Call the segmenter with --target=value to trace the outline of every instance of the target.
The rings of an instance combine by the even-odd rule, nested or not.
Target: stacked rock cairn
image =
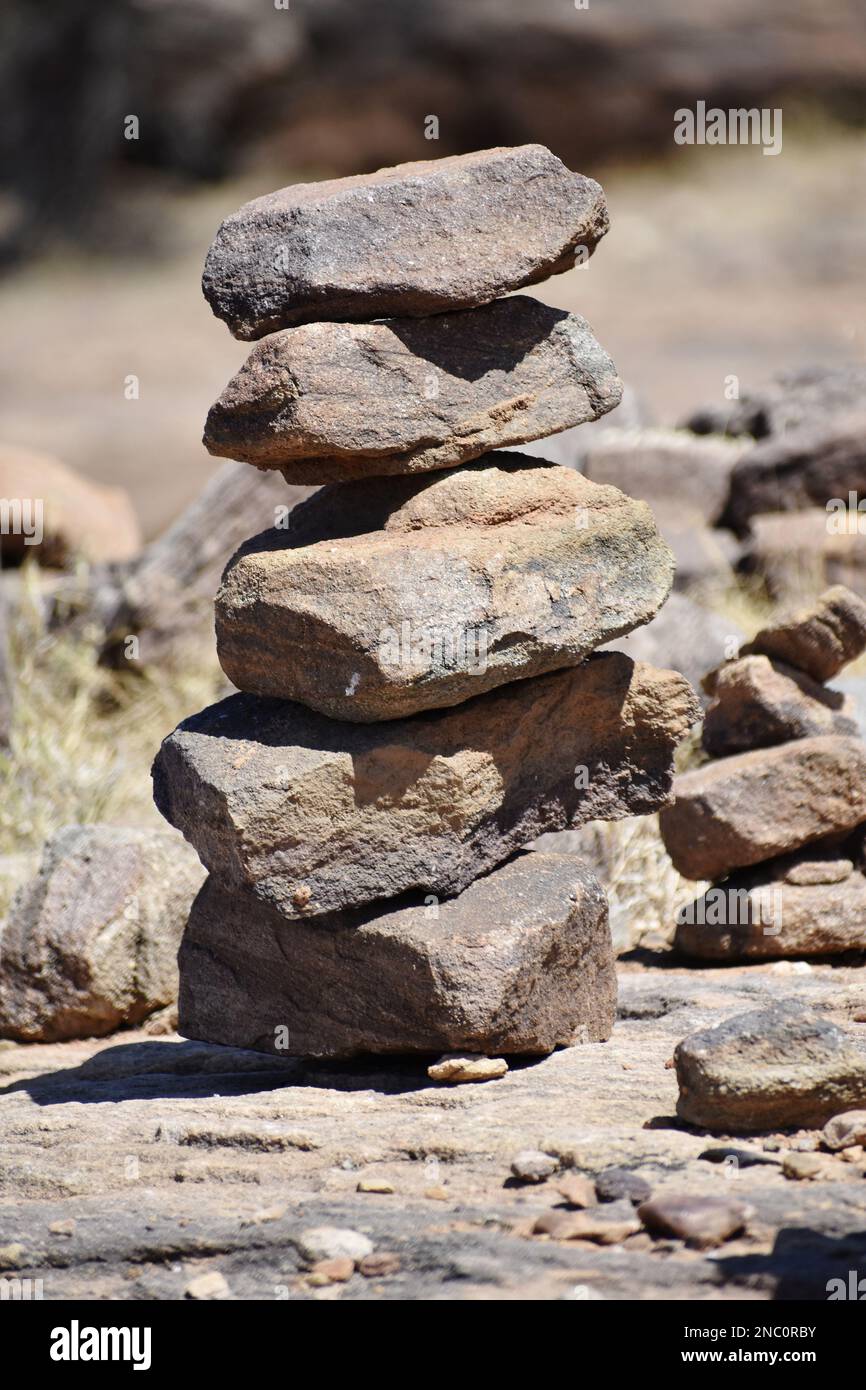
[[[674,944],[689,957],[731,961],[833,954],[866,948],[866,882],[864,852],[866,824],[866,753],[851,699],[825,685],[866,649],[866,603],[847,588],[835,585],[815,603],[762,629],[737,657],[709,673],[702,684],[711,697],[702,732],[703,749],[715,760],[675,778],[676,801],[659,816],[663,838],[676,868],[689,879],[712,881],[713,887],[679,913]]]
[[[674,748],[698,716],[693,692],[682,677],[597,648],[652,618],[670,591],[673,561],[646,505],[545,461],[490,449],[526,442],[598,417],[618,404],[622,386],[583,319],[509,292],[568,269],[590,254],[608,226],[602,189],[534,144],[406,165],[367,175],[283,189],[249,203],[224,222],[208,255],[203,288],[212,307],[237,337],[260,342],[209,413],[204,441],[211,452],[282,472],[289,483],[328,484],[234,554],[216,599],[216,635],[221,666],[240,691],[186,721],[164,741],[153,770],[157,806],[196,848],[210,874],[193,907],[180,952],[180,1029],[190,1037],[273,1052],[325,1057],[404,1052],[547,1053],[557,1046],[610,1036],[616,984],[604,891],[573,855],[520,851],[543,832],[653,811],[671,798]]]

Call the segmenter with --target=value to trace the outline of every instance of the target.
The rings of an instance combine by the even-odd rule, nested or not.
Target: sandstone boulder
[[[623,389],[610,359],[595,340],[584,319],[518,295],[471,310],[416,319],[393,319],[362,324],[323,322],[288,329],[259,343],[208,414],[203,441],[210,452],[281,471],[289,483],[316,484],[363,477],[430,471],[475,458],[490,449],[536,439],[596,418],[617,406]]]
[[[839,584],[829,589],[813,604],[789,617],[774,622],[761,630],[751,642],[741,649],[741,654],[762,653],[803,671],[819,682],[827,681],[866,649],[866,600]]]
[[[660,833],[676,868],[685,878],[717,880],[736,868],[750,866],[823,838],[851,830],[866,819],[866,746],[859,739],[824,735],[730,756],[677,776],[674,787],[675,801],[660,812]]]
[[[737,1015],[717,1026],[689,1036],[677,1045],[674,1056],[679,1087],[678,1115],[688,1123],[719,1133],[755,1133],[790,1128],[816,1128],[841,1111],[862,1108],[866,1095],[866,1052],[836,1025],[812,1015],[797,1002],[785,1001]]]
[[[590,253],[608,228],[607,210],[600,185],[568,170],[546,147],[531,144],[416,162],[347,178],[292,186],[253,200],[224,221],[207,256],[202,290],[216,315],[226,321],[236,338],[256,339],[283,327],[325,319],[361,321],[391,316],[431,314],[488,303],[499,296],[573,267],[578,252]]]
[[[345,1057],[360,1053],[417,1053],[451,1051],[546,1054],[558,1045],[607,1039],[614,1023],[616,987],[604,892],[586,867],[569,855],[522,855],[469,886],[460,896],[439,903],[389,904],[380,912],[365,911],[290,922],[247,892],[223,889],[211,878],[196,899],[180,953],[180,1030],[188,1036],[285,1055]]]
[[[19,890],[6,922],[0,926],[0,1036],[29,1041],[48,1041],[104,1035],[120,1027],[138,1024],[155,1011],[175,1003],[177,992],[176,952],[191,903],[203,880],[203,870],[190,850],[166,830],[140,830],[96,825],[63,829],[48,842],[38,876]]]
[[[437,895],[458,893],[478,876],[545,831],[654,810],[670,796],[673,750],[697,715],[694,693],[679,675],[639,665],[616,653],[592,655],[584,665],[490,692],[453,709],[380,724],[354,724],[331,720],[298,704],[236,695],[188,719],[165,740],[154,764],[154,793],[159,810],[193,842],[207,868],[226,886],[247,887],[288,916],[316,915],[420,889]]]
[[[272,529],[244,544],[228,566],[216,602],[217,646],[222,667],[239,690],[298,701],[333,717],[367,722],[452,705],[504,683],[581,662],[594,648],[650,619],[663,603],[671,583],[672,561],[647,507],[612,488],[595,486],[573,471],[513,455],[490,455],[465,467],[423,479],[375,479],[326,487],[293,512],[290,530]]]
[[[859,729],[853,700],[837,691],[831,690],[792,667],[763,655],[750,655],[728,663],[712,671],[703,683],[712,698],[704,716],[702,743],[707,752],[716,757],[772,745],[789,740],[827,734],[857,736]]]

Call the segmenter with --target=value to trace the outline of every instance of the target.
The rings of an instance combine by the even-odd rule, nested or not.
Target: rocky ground
[[[863,1268],[866,1257],[866,1165],[817,1150],[818,1132],[733,1140],[693,1130],[675,1118],[677,1082],[669,1063],[676,1043],[690,1032],[771,1000],[796,998],[866,1040],[866,965],[852,957],[835,966],[786,962],[738,968],[681,968],[669,953],[646,951],[621,960],[619,1018],[611,1041],[562,1050],[486,1083],[452,1086],[431,1083],[422,1061],[330,1065],[275,1061],[245,1052],[130,1031],[100,1041],[44,1045],[0,1044],[0,1270],[43,1280],[44,1298],[441,1299],[826,1299],[827,1281]],[[536,1219],[560,1201],[556,1176],[527,1186],[510,1175],[511,1160],[523,1149],[543,1150],[565,1169],[593,1177],[615,1165],[644,1177],[655,1195],[704,1195],[743,1202],[753,1209],[744,1234],[706,1252],[641,1232],[609,1246],[531,1234]],[[399,1261],[343,1282],[321,1284],[310,1276],[302,1233],[322,1225],[350,1228]],[[808,1151],[813,1177],[789,1178],[781,1165],[790,1151]]]

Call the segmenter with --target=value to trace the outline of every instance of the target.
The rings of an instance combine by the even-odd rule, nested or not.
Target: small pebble
[[[791,1147],[793,1151],[802,1152],[816,1152],[820,1144],[815,1136],[805,1136],[795,1140]]]
[[[682,1239],[691,1247],[701,1249],[711,1248],[742,1232],[751,1213],[751,1209],[739,1202],[723,1198],[685,1194],[675,1195],[663,1196],[641,1204],[637,1212],[647,1230],[654,1234]]]
[[[817,1178],[825,1162],[819,1154],[812,1152],[791,1151],[783,1157],[782,1170],[786,1177],[797,1180],[807,1180]]]
[[[401,1267],[400,1257],[395,1252],[379,1251],[366,1257],[359,1263],[359,1273],[368,1278],[380,1278],[398,1273]]]
[[[780,1152],[783,1146],[779,1139],[770,1137],[763,1140],[762,1147],[764,1151],[773,1153]]]
[[[596,1205],[596,1197],[594,1183],[587,1177],[580,1174],[573,1173],[564,1175],[556,1184],[556,1190],[570,1206],[581,1209],[592,1207]]]
[[[619,1167],[611,1167],[598,1174],[595,1180],[595,1190],[599,1201],[605,1203],[627,1198],[634,1206],[650,1199],[652,1195],[652,1189],[645,1179],[626,1169]]]
[[[318,1261],[313,1265],[311,1273],[311,1282],[320,1286],[332,1283],[345,1283],[351,1278],[354,1272],[355,1264],[353,1260],[346,1257],[326,1259]]]
[[[866,1145],[866,1110],[857,1110],[844,1112],[833,1117],[825,1124],[823,1132],[824,1142],[829,1149],[836,1151]]]
[[[586,1210],[563,1211],[554,1209],[545,1213],[536,1220],[533,1227],[533,1234],[546,1234],[555,1239],[563,1240],[582,1239],[606,1245],[619,1243],[641,1229],[630,1202],[624,1201]]]
[[[502,1078],[508,1071],[507,1062],[502,1058],[489,1058],[485,1056],[455,1053],[444,1055],[428,1067],[427,1074],[431,1080],[456,1084],[472,1082],[480,1082]]]
[[[70,1237],[75,1233],[76,1227],[76,1221],[72,1218],[66,1218],[50,1223],[48,1228],[50,1233],[63,1236]]]
[[[297,1241],[298,1248],[302,1256],[312,1265],[324,1260],[347,1258],[356,1263],[374,1251],[373,1242],[359,1232],[352,1229],[329,1226],[321,1226],[303,1231]]]
[[[426,1199],[437,1201],[444,1201],[448,1200],[450,1195],[447,1189],[441,1186],[434,1186],[425,1190],[423,1194]]]
[[[535,1184],[543,1182],[555,1172],[558,1166],[557,1159],[546,1153],[536,1150],[523,1150],[513,1158],[510,1165],[512,1174],[522,1182]]]
[[[355,1190],[360,1193],[387,1194],[393,1194],[394,1190],[393,1186],[385,1179],[373,1177],[359,1179]]]
[[[7,1270],[21,1268],[26,1265],[25,1251],[24,1246],[19,1243],[11,1243],[0,1246],[0,1270]]]
[[[211,1271],[197,1276],[187,1283],[184,1292],[187,1298],[200,1301],[226,1299],[230,1297],[230,1289],[226,1279],[219,1271]]]
[[[777,975],[805,975],[813,973],[811,965],[804,961],[798,961],[783,960],[775,962],[771,967],[770,973]]]
[[[866,1149],[862,1146],[858,1145],[853,1147],[847,1148],[841,1152],[839,1156],[843,1161],[854,1164],[862,1162],[866,1153]]]

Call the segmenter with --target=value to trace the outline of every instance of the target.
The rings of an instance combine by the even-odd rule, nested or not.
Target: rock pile
[[[592,250],[608,225],[602,190],[538,146],[495,150],[280,191],[248,205],[224,223],[206,261],[205,295],[239,338],[263,339],[209,414],[205,439],[212,451],[282,472],[290,483],[328,483],[279,525],[243,544],[226,569],[215,604],[221,665],[241,692],[186,721],[165,741],[153,768],[157,806],[194,845],[210,874],[191,912],[180,954],[180,1029],[194,1038],[298,1055],[345,1056],[366,1052],[548,1052],[558,1045],[608,1037],[614,1016],[614,975],[605,894],[585,867],[568,855],[518,852],[544,831],[653,811],[670,797],[673,750],[696,716],[694,694],[681,676],[595,649],[652,618],[670,591],[673,561],[646,505],[543,460],[489,451],[589,421],[616,406],[621,389],[612,364],[581,319],[505,293],[566,269]]]
[[[830,954],[866,947],[866,881],[862,842],[866,815],[866,751],[849,698],[825,685],[866,648],[866,602],[840,585],[825,592],[814,605],[763,629],[733,660],[710,672],[703,684],[711,697],[701,739],[712,761],[675,779],[675,802],[660,813],[661,834],[677,869],[689,879],[711,879],[715,885],[680,913],[675,941],[682,952],[706,959],[732,960]]]

